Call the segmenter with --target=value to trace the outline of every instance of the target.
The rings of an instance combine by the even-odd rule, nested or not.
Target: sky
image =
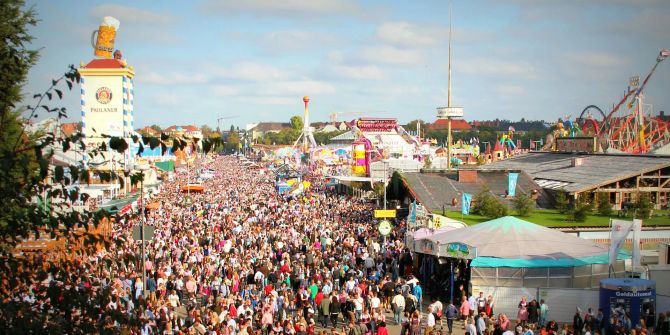
[[[357,117],[393,117],[404,123],[418,118],[432,123],[436,118],[436,107],[447,105],[448,71],[449,1],[256,0],[234,1],[45,1],[27,1],[36,11],[41,22],[29,31],[36,37],[31,47],[40,49],[41,58],[31,71],[25,89],[27,97],[43,90],[71,64],[78,65],[94,59],[89,37],[105,15],[114,16],[122,22],[115,41],[129,65],[135,66],[135,127],[156,124],[164,127],[174,124],[208,125],[214,129],[222,116],[221,128],[259,122],[286,122],[294,115],[303,115],[302,96],[310,96],[310,119],[327,122],[329,113],[339,112],[338,120],[351,120]],[[454,0],[452,6],[452,106],[463,106],[465,120],[520,119],[553,121],[566,116],[577,117],[587,105],[595,104],[607,111],[621,98],[632,75],[645,76],[654,64],[660,48],[670,48],[670,1],[664,0],[555,0],[520,0],[474,1]],[[654,113],[664,110],[670,112],[670,59],[659,65],[646,90],[645,102],[652,105]],[[66,94],[64,102],[72,121],[79,121],[79,93],[75,91]]]

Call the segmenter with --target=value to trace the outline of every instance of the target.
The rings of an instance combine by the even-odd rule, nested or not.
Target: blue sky
[[[234,1],[135,1],[129,2],[77,1],[43,1],[27,3],[35,6],[41,22],[31,31],[36,38],[32,46],[41,48],[41,61],[31,70],[25,90],[31,94],[42,90],[70,64],[91,61],[90,35],[103,16],[110,15],[122,21],[115,44],[136,71],[135,104],[135,125],[207,124],[216,128],[216,117],[239,116],[222,122],[226,127],[262,121],[287,121],[293,115],[302,115],[302,95],[310,95],[311,120],[326,121],[331,112],[357,112],[370,117],[397,117],[402,123],[418,118],[433,122],[436,114],[435,108],[447,104],[447,49],[449,18],[449,1],[254,0]],[[670,47],[670,0],[629,1],[625,0],[561,1],[523,0],[473,1],[454,0],[453,5],[453,105],[465,107],[465,119],[543,119],[551,122],[564,115],[577,116],[586,105],[595,104],[607,111],[622,96],[631,75],[644,76],[653,65],[660,49]],[[656,113],[664,109],[670,113],[670,59],[659,66],[646,91],[646,99]],[[79,94],[69,93],[64,101],[72,120],[78,121]],[[348,115],[339,118],[349,120],[356,116]]]

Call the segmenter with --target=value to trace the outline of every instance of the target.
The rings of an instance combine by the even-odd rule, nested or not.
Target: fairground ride
[[[670,55],[670,50],[662,49],[659,54],[654,65],[640,86],[638,77],[631,78],[630,85],[623,97],[612,109],[607,115],[600,108],[594,105],[589,105],[582,111],[578,120],[583,134],[597,137],[603,150],[611,149],[627,153],[648,153],[654,149],[670,142],[670,124],[652,115],[651,106],[643,102],[645,88],[659,64]]]

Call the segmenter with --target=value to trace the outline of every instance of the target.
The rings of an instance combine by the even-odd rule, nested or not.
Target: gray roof
[[[559,153],[539,152],[532,152],[527,154],[514,157],[480,167],[481,170],[522,170],[532,176],[538,184],[545,188],[556,189],[563,189],[569,193],[581,192],[628,178],[670,166],[670,157],[631,155],[595,154],[591,155],[585,154],[580,155]],[[575,156],[583,159],[583,164],[579,166],[572,166],[572,160]]]
[[[353,131],[348,131],[346,132],[341,134],[330,139],[331,142],[336,141],[353,141],[356,139],[354,135]]]
[[[473,197],[481,191],[484,185],[488,186],[492,194],[500,201],[504,204],[509,205],[510,198],[504,198],[508,185],[507,171],[478,171],[477,183],[462,183],[443,174],[433,173],[421,173],[415,172],[402,174],[406,184],[417,201],[423,204],[427,209],[432,210],[441,209],[444,204],[447,209],[452,209],[451,204],[452,199],[456,198],[460,204],[462,193],[470,193]],[[536,190],[540,191],[538,205],[542,207],[546,207],[549,200],[541,187],[536,184],[528,174],[520,173],[517,183],[517,192],[523,192],[529,195],[532,190]]]

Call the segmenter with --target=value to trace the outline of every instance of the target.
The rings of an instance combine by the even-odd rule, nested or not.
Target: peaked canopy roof
[[[609,251],[606,247],[589,240],[538,225],[511,216],[507,216],[464,228],[436,234],[426,238],[439,246],[454,243],[461,243],[476,248],[477,258],[486,257],[513,259],[540,260],[576,259],[603,255]]]

